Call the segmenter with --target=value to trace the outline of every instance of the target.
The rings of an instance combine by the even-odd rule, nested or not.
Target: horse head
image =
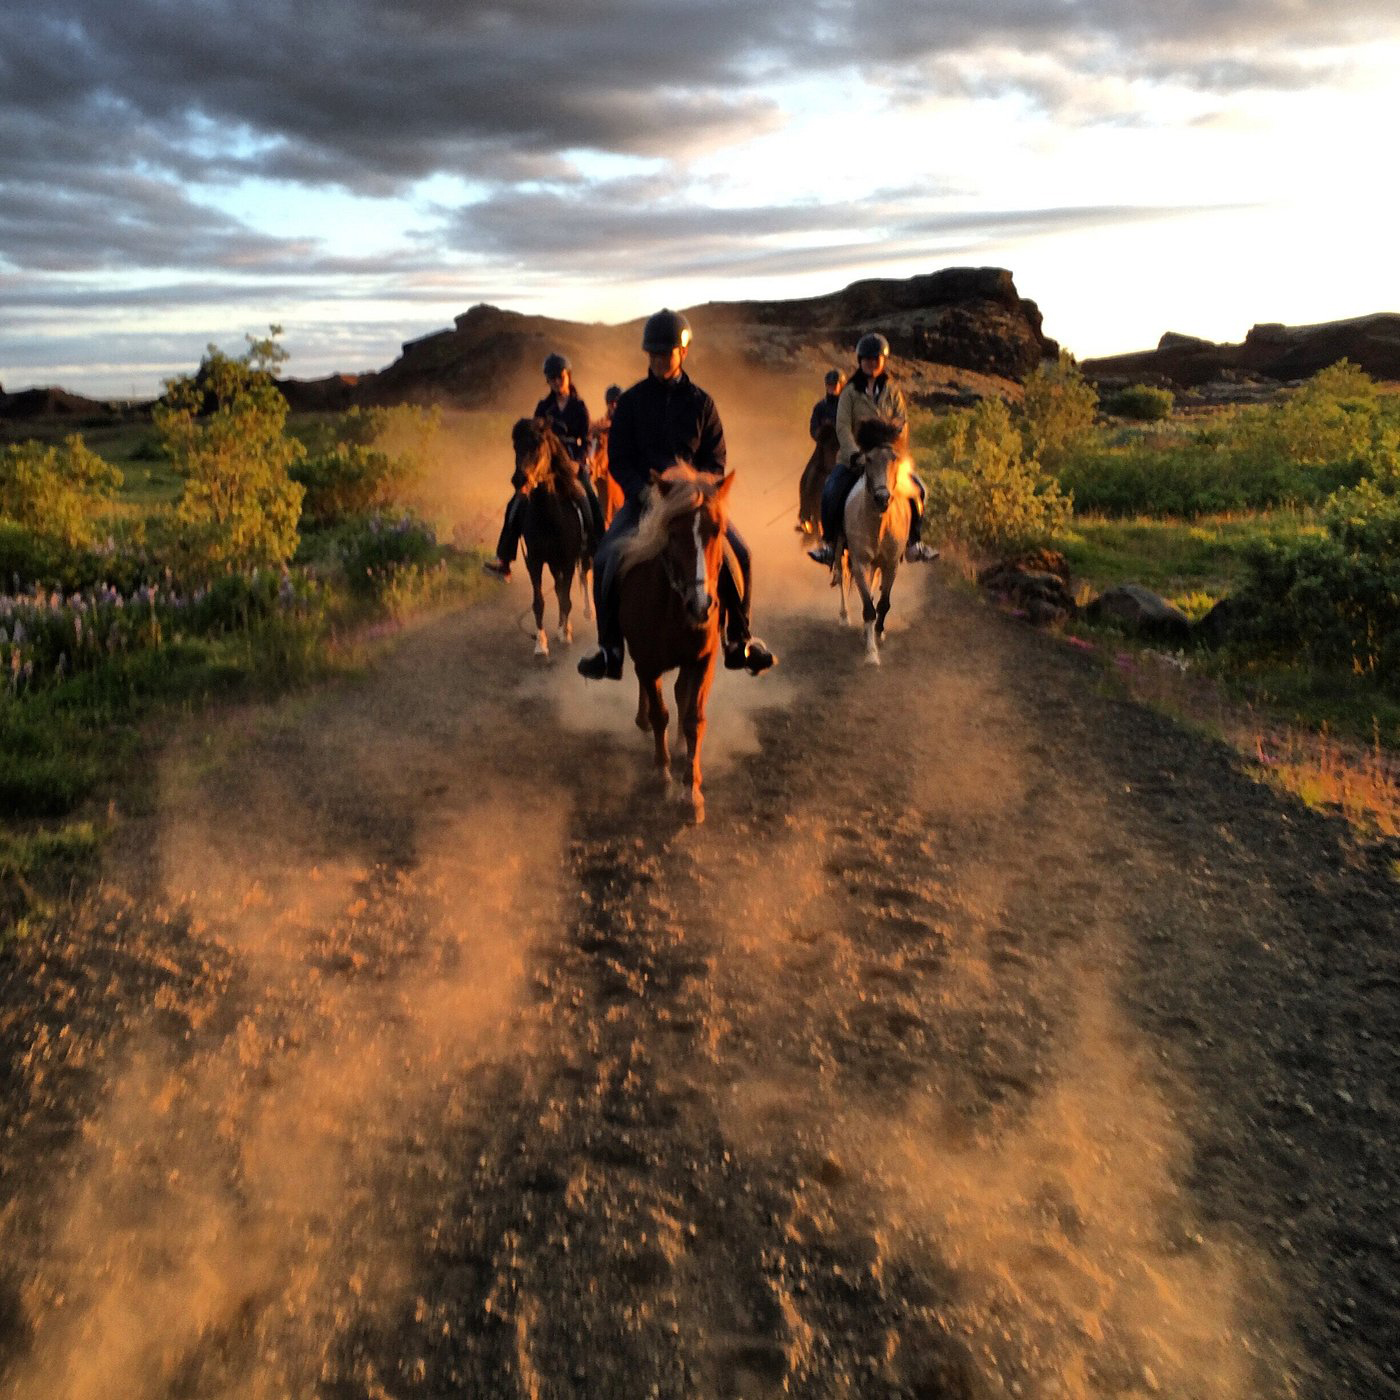
[[[868,420],[860,425],[857,434],[858,445],[862,450],[861,461],[865,487],[870,494],[879,514],[883,515],[895,494],[909,494],[908,482],[901,482],[901,476],[907,472],[907,458],[897,445],[902,432],[902,426],[880,420]]]
[[[699,627],[705,626],[717,604],[716,589],[723,558],[723,542],[727,521],[727,497],[732,485],[732,474],[720,479],[679,464],[662,473],[652,473],[653,494],[649,514],[654,518],[652,528],[668,581],[681,600],[692,622]]]
[[[569,461],[563,445],[549,426],[540,419],[522,418],[513,425],[512,434],[517,478],[521,483],[520,489],[528,494],[541,485],[547,485],[552,474],[557,474],[561,464]]]

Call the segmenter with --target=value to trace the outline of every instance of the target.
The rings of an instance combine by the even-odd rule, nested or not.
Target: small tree
[[[1096,390],[1085,379],[1072,355],[1062,349],[1055,364],[1043,363],[1026,378],[1021,409],[1021,429],[1026,455],[1038,461],[1047,471],[1055,472],[1073,455],[1094,445],[1096,437],[1095,418],[1098,401]]]
[[[175,509],[181,548],[191,573],[206,574],[285,564],[295,550],[303,488],[289,477],[289,470],[304,457],[304,447],[286,433],[287,402],[274,383],[272,370],[288,357],[276,340],[281,328],[273,326],[267,339],[250,339],[244,356],[231,359],[211,344],[197,374],[167,382],[165,400],[155,411],[156,426],[184,489]]]
[[[930,489],[933,506],[943,511],[950,533],[976,548],[1007,557],[1044,544],[1068,525],[1073,503],[1033,456],[1025,455],[1022,435],[1001,398],[983,399],[972,411],[949,415],[935,439],[935,452],[941,467]]]
[[[120,471],[86,447],[80,435],[70,435],[59,448],[32,440],[6,447],[0,454],[0,515],[24,526],[40,537],[72,549],[88,548],[94,543],[97,520],[124,479]]]

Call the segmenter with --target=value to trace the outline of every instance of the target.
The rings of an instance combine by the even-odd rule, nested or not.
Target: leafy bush
[[[274,326],[271,339],[250,342],[246,355],[233,360],[211,345],[197,375],[168,382],[166,400],[155,409],[155,423],[184,489],[173,513],[178,533],[173,543],[182,575],[205,578],[230,570],[282,565],[295,551],[303,488],[291,479],[288,471],[304,456],[304,447],[286,433],[287,403],[273,381],[271,369],[286,357],[274,338],[279,332]]]
[[[996,397],[982,400],[972,411],[952,413],[934,422],[933,445],[935,468],[929,490],[931,509],[942,512],[948,533],[977,549],[1004,555],[1019,553],[1046,543],[1069,522],[1072,503],[1034,457],[1025,456],[1022,437],[1004,403]]]
[[[0,515],[29,529],[42,539],[70,549],[89,546],[96,537],[99,517],[108,509],[123,474],[87,448],[79,435],[70,435],[61,446],[46,445],[33,440],[5,447],[0,453]]]
[[[438,563],[440,553],[434,532],[430,526],[408,514],[393,520],[374,514],[349,523],[337,534],[337,550],[350,588],[360,596],[379,597],[393,581],[395,575],[406,570],[424,570]]]
[[[1021,409],[1021,428],[1026,454],[1052,472],[1070,457],[1091,447],[1096,438],[1095,418],[1098,399],[1095,389],[1085,380],[1070,352],[1062,350],[1055,365],[1042,364],[1026,378]]]
[[[1170,390],[1140,384],[1125,387],[1112,394],[1104,403],[1105,412],[1115,416],[1146,422],[1160,421],[1169,417],[1176,400]]]
[[[1354,490],[1338,493],[1328,507],[1325,537],[1299,540],[1289,545],[1259,545],[1247,555],[1248,579],[1238,595],[1244,620],[1239,639],[1244,649],[1268,657],[1299,657],[1319,666],[1342,669],[1368,677],[1393,694],[1400,695],[1400,498],[1369,481]]]

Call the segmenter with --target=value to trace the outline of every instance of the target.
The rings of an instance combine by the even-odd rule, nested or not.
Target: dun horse
[[[908,460],[893,444],[898,432],[889,424],[874,420],[859,425],[857,441],[863,452],[864,473],[849,492],[844,509],[846,549],[840,592],[840,617],[843,624],[849,620],[847,597],[849,581],[853,578],[862,600],[867,663],[878,665],[893,584],[907,544],[910,526],[910,498],[915,490],[908,477]],[[875,574],[880,574],[878,604],[873,595]]]
[[[606,433],[598,437],[591,459],[590,468],[595,489],[602,511],[604,530],[610,525],[615,514],[624,501],[623,491],[611,474],[609,467],[608,440]]]
[[[681,464],[653,477],[652,495],[635,536],[626,543],[620,557],[620,609],[623,633],[639,680],[638,728],[654,733],[656,766],[664,791],[671,789],[668,719],[660,679],[665,672],[678,669],[675,692],[679,723],[687,745],[686,775],[681,797],[690,803],[694,822],[704,821],[704,801],[701,790],[700,750],[705,726],[705,709],[720,645],[718,581],[723,561],[726,502],[733,476],[719,480]]]
[[[537,420],[525,418],[516,422],[512,430],[516,467],[515,482],[525,498],[525,514],[522,532],[536,628],[535,656],[548,657],[549,645],[544,626],[543,570],[550,569],[559,610],[558,641],[566,644],[572,642],[571,591],[575,571],[581,575],[585,619],[591,615],[589,603],[587,537],[584,521],[590,508],[574,463],[553,431]]]

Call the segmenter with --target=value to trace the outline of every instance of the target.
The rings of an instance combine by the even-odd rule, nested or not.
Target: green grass
[[[1244,575],[1243,557],[1249,545],[1266,541],[1285,541],[1306,534],[1322,534],[1322,528],[1310,512],[1281,510],[1257,513],[1233,513],[1189,519],[1143,516],[1127,519],[1076,515],[1069,530],[1057,541],[1075,577],[1086,581],[1095,593],[1121,583],[1137,583],[1165,597],[1190,614],[1198,614],[1232,590]]]
[[[96,869],[104,834],[92,822],[82,821],[51,827],[35,827],[25,830],[0,830],[0,951],[13,938],[26,936],[40,920],[52,916],[57,901],[91,878]]]

